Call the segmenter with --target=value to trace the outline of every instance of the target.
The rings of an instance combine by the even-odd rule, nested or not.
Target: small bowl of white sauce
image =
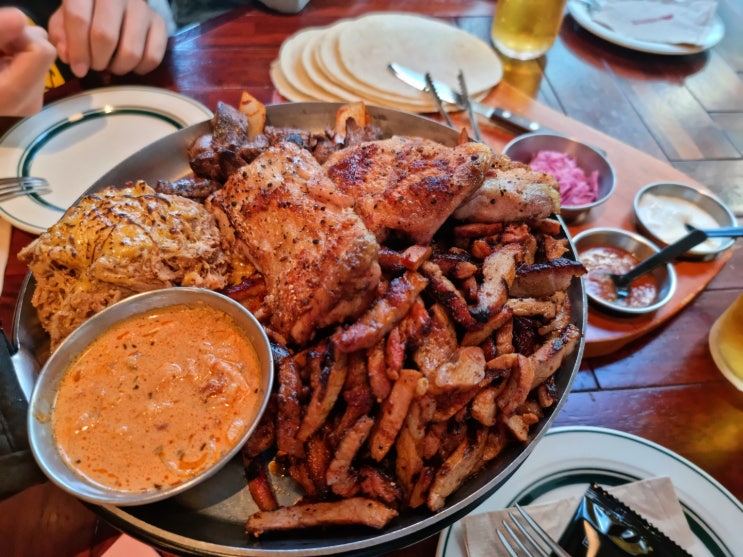
[[[689,233],[686,224],[701,229],[712,229],[737,225],[736,220],[731,210],[718,198],[695,187],[681,183],[667,182],[658,182],[645,185],[635,196],[633,205],[636,229],[641,233],[662,247],[672,243]],[[710,238],[688,251],[681,258],[696,260],[711,260],[734,245],[735,240],[730,238]]]

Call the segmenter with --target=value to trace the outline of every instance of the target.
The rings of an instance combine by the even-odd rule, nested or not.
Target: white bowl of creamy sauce
[[[31,397],[28,424],[31,449],[42,470],[60,487],[88,502],[121,506],[154,502],[186,490],[214,474],[240,450],[257,425],[269,399],[274,374],[270,345],[262,326],[249,311],[232,299],[208,290],[196,288],[171,288],[134,295],[93,316],[61,343],[43,367]]]
[[[635,222],[639,231],[661,246],[671,244],[689,233],[686,224],[701,229],[711,229],[728,226],[735,226],[736,220],[733,214],[719,198],[686,184],[658,182],[647,185],[636,194],[634,201]],[[727,238],[709,238],[684,254],[684,258],[693,259],[710,260],[733,245],[734,240]]]

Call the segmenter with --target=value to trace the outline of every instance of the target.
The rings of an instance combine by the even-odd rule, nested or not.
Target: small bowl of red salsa
[[[621,274],[626,273],[642,261],[660,251],[657,246],[639,234],[616,228],[592,228],[579,233],[573,239],[579,259],[587,271],[583,277],[586,293],[591,305],[599,309],[613,314],[634,315],[646,314],[655,311],[667,303],[675,293],[677,280],[673,265],[669,263],[658,267],[633,281],[630,286],[629,296],[619,296],[609,274]]]

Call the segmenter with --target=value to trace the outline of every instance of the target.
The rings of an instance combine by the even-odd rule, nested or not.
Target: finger
[[[166,23],[161,18],[156,18],[150,28],[147,38],[143,55],[138,65],[134,68],[134,72],[141,75],[151,72],[160,65],[164,57],[167,46],[168,36]]]
[[[75,76],[84,77],[90,69],[91,56],[90,39],[90,30],[93,12],[93,0],[63,0],[61,8],[62,12],[65,44],[68,58],[67,62]]]
[[[23,41],[26,46],[24,50],[17,52],[6,66],[2,70],[0,82],[0,96],[2,100],[3,111],[9,115],[22,116],[33,114],[42,107],[45,79],[46,75],[56,56],[56,51],[52,44],[46,40],[46,32],[38,27],[28,27],[24,33]]]
[[[140,63],[144,55],[149,31],[155,20],[160,19],[149,7],[145,2],[135,0],[130,3],[124,18],[117,50],[115,55],[108,68],[112,73],[120,75],[133,71]]]
[[[59,58],[65,63],[69,63],[68,51],[65,40],[64,23],[63,10],[60,8],[53,13],[49,20],[48,29],[48,33],[49,41],[56,47]]]
[[[142,0],[122,1],[114,1],[109,0],[95,2],[90,32],[91,68],[98,71],[104,70],[110,65],[123,38],[126,22],[132,9],[137,10],[142,6],[147,7],[146,3]]]
[[[24,30],[27,25],[27,20],[25,15],[18,8],[6,8],[0,8],[0,52],[7,54],[11,54],[13,49],[18,48],[18,40],[24,40]]]

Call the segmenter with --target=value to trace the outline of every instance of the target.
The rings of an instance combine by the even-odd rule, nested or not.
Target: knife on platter
[[[487,118],[497,125],[519,133],[527,133],[546,130],[541,124],[501,108],[487,105],[470,99],[470,104],[473,110]],[[388,69],[393,75],[405,83],[421,91],[428,91],[426,76],[396,63],[388,63]],[[433,80],[433,84],[437,94],[443,101],[464,108],[467,104],[461,94],[443,82]]]

